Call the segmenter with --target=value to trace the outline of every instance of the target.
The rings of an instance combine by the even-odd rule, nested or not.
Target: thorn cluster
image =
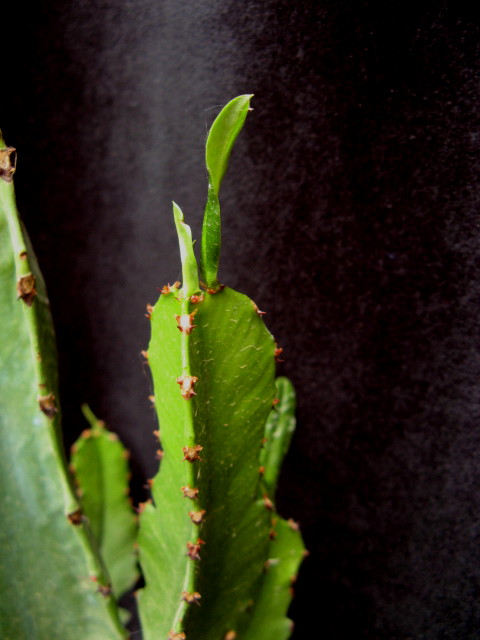
[[[177,291],[180,286],[181,282],[177,281],[172,285],[168,284],[163,286],[161,290],[160,289],[161,294],[167,294],[172,293]]]
[[[17,294],[17,299],[22,299],[28,307],[32,306],[33,302],[37,292],[36,287],[36,281],[34,275],[30,273],[20,277],[17,282],[16,288]]]
[[[193,395],[197,395],[194,390],[195,383],[198,381],[198,378],[194,376],[182,375],[177,378],[176,381],[180,386],[181,394],[185,399],[190,399]]]
[[[197,592],[189,593],[183,590],[182,595],[182,600],[190,604],[196,603],[196,604],[200,605],[200,601],[201,597],[200,593]]]
[[[49,393],[51,394],[40,396],[38,397],[38,401],[40,409],[49,419],[53,419],[54,416],[58,413],[58,409],[56,406],[55,397],[53,393]]]
[[[188,314],[177,315],[175,316],[177,324],[178,329],[183,333],[189,335],[193,330],[197,326],[193,322],[194,317],[198,310],[196,308],[192,313]]]
[[[201,545],[205,544],[205,542],[199,538],[198,538],[196,543],[189,542],[188,541],[186,546],[188,550],[186,555],[190,557],[191,559],[195,560],[199,560],[201,559],[199,554],[201,547]]]
[[[184,455],[183,460],[186,460],[192,463],[197,460],[203,461],[201,457],[198,454],[199,451],[203,450],[203,447],[200,445],[192,445],[194,446],[183,447],[183,451]]]
[[[194,524],[199,525],[203,522],[204,516],[206,512],[205,510],[201,510],[199,511],[191,511],[190,510],[189,515],[191,519]]]
[[[196,499],[198,495],[199,491],[199,489],[195,488],[191,488],[188,486],[184,486],[180,488],[183,493],[185,498],[186,497],[192,499]]]

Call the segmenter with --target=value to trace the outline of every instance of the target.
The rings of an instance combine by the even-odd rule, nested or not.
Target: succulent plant
[[[286,378],[275,379],[275,361],[281,351],[263,322],[263,314],[251,299],[219,283],[218,274],[220,251],[220,189],[234,143],[250,108],[251,95],[240,96],[228,103],[212,125],[205,148],[209,182],[201,245],[200,276],[190,230],[178,205],[172,205],[179,240],[183,282],[164,286],[157,304],[148,308],[152,337],[146,355],[151,369],[158,422],[160,472],[150,481],[151,499],[139,506],[138,554],[145,585],[137,594],[144,640],[287,640],[292,626],[286,615],[291,596],[291,586],[305,551],[297,524],[275,514],[275,492],[279,470],[294,428],[295,392]],[[54,338],[45,287],[15,208],[12,181],[14,151],[0,144],[0,307],[4,318],[0,402],[0,479],[5,498],[0,504],[1,530],[0,584],[2,588],[0,635],[6,640],[107,640],[127,637],[119,621],[118,599],[138,578],[134,550],[136,524],[125,495],[127,476],[125,453],[119,441],[85,408],[90,425],[73,448],[70,470],[75,473],[75,490],[61,446]]]

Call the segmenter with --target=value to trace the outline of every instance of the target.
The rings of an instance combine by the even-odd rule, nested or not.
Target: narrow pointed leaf
[[[60,417],[57,387],[54,337],[45,287],[32,251],[18,221],[12,184],[8,175],[8,153],[0,138],[0,311],[1,315],[0,350],[0,484],[2,495],[0,502],[0,637],[5,640],[118,640],[126,636],[119,622],[114,601],[102,587],[106,579],[99,560],[90,546],[90,539],[69,481],[58,435]]]
[[[215,120],[210,130],[206,144],[206,164],[209,178],[207,200],[202,231],[201,256],[201,270],[203,280],[209,289],[219,289],[218,272],[221,242],[221,228],[219,194],[222,181],[228,166],[229,158],[235,141],[243,126],[250,107],[251,94],[239,96],[228,103],[222,110]]]
[[[106,429],[103,422],[97,420],[88,407],[84,406],[83,411],[90,423],[90,429],[84,431],[72,448],[71,462],[84,515],[88,518],[91,529],[99,547],[110,578],[114,595],[117,599],[134,585],[138,578],[137,561],[134,547],[137,533],[136,518],[128,498],[128,485],[129,475],[127,451],[114,433]]]

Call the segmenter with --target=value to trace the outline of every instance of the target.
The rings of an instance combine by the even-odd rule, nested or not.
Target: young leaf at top
[[[206,144],[206,164],[208,172],[208,191],[202,231],[201,254],[201,272],[203,280],[208,289],[215,290],[219,289],[218,275],[221,241],[221,228],[219,194],[222,181],[228,166],[231,151],[236,139],[242,128],[249,110],[252,94],[239,96],[228,103],[222,110],[215,120],[210,130]]]

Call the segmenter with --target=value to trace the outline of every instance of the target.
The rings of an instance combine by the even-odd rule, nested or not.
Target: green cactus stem
[[[62,446],[58,437],[60,417],[57,386],[55,344],[45,285],[26,235],[18,219],[12,182],[14,149],[6,147],[0,136],[0,312],[2,316],[0,359],[0,511],[0,637],[4,640],[117,640],[127,637],[118,620],[116,604],[106,588],[108,581],[98,556],[93,552],[90,535],[68,477]]]
[[[159,474],[152,481],[152,501],[145,505],[140,520],[139,555],[147,586],[139,593],[139,608],[145,640],[259,640],[266,625],[282,634],[290,625],[285,616],[290,598],[289,580],[295,575],[303,548],[302,538],[285,523],[274,516],[273,502],[262,476],[261,456],[272,469],[268,476],[269,487],[273,489],[285,446],[273,446],[269,452],[262,453],[266,425],[276,393],[274,377],[276,346],[255,304],[248,297],[218,284],[219,212],[218,193],[232,146],[244,122],[251,96],[240,96],[225,107],[213,125],[207,141],[207,164],[209,172],[209,195],[202,238],[202,271],[207,291],[200,293],[190,231],[175,204],[174,213],[179,237],[184,284],[180,291],[166,285],[151,314],[151,339],[148,351],[163,449]],[[290,434],[286,419],[278,429],[280,440],[285,443]],[[279,604],[270,606],[268,599],[275,596]],[[276,527],[276,538],[272,541],[272,527]]]
[[[296,401],[295,390],[289,379],[280,376],[276,381],[276,403],[270,414],[265,426],[264,445],[260,454],[260,463],[264,470],[262,477],[262,489],[274,500],[281,464],[287,452],[296,426],[295,415]]]
[[[87,405],[83,405],[82,410],[91,427],[84,431],[71,448],[70,468],[74,474],[77,491],[84,516],[88,519],[90,527],[99,548],[110,578],[113,593],[116,599],[133,587],[139,576],[135,547],[137,532],[137,521],[128,497],[129,485],[128,452],[115,434],[107,429],[102,421],[98,420]]]

